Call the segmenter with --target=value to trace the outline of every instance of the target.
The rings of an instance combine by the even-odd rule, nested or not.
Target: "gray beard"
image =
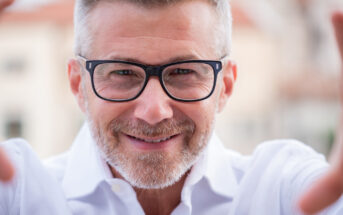
[[[195,129],[194,123],[189,121],[181,123],[173,121],[160,126],[152,127],[146,124],[135,126],[130,123],[117,120],[111,121],[111,135],[108,135],[102,130],[87,116],[87,120],[90,126],[92,135],[100,151],[102,158],[124,178],[128,182],[134,187],[142,189],[162,189],[172,185],[179,181],[184,174],[194,165],[201,156],[209,140],[210,132],[209,130],[191,142],[191,138]],[[146,152],[142,153],[129,152],[123,148],[117,135],[118,131],[128,129],[134,133],[138,133],[146,135],[170,134],[172,129],[178,129],[188,134],[184,139],[182,145],[182,150],[172,155],[167,152],[161,151]]]

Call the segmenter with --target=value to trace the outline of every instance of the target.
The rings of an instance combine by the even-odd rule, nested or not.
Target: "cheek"
[[[107,131],[108,131],[110,123],[115,119],[119,118],[124,116],[126,111],[129,110],[129,105],[125,104],[119,103],[110,102],[102,100],[96,97],[97,98],[94,98],[90,99],[88,107],[88,117],[90,117],[93,122],[98,126],[100,126],[102,130]]]
[[[216,105],[215,104],[215,100],[211,99],[208,99],[200,102],[190,103],[186,104],[183,109],[183,112],[188,115],[188,117],[192,119],[196,126],[196,131],[197,133],[202,132],[200,133],[207,132],[211,129],[212,124],[215,114]]]
[[[213,99],[209,99],[204,101],[186,104],[183,109],[183,113],[187,115],[195,124],[195,131],[190,140],[188,147],[191,152],[196,154],[204,148],[207,144],[214,127],[215,107]]]
[[[89,84],[85,84],[84,88],[83,89],[83,94],[86,101],[86,111],[87,117],[97,126],[102,128],[100,129],[104,129],[107,130],[106,128],[110,122],[120,116],[126,110],[128,110],[127,104],[123,103],[108,102],[97,97],[93,91],[92,86]],[[91,82],[89,78],[85,80],[89,83]]]

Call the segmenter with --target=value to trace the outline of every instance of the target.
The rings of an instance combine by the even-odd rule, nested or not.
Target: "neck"
[[[186,178],[186,173],[179,181],[173,185],[163,189],[144,189],[134,188],[137,194],[138,201],[139,201],[146,215],[168,215],[172,213],[172,212],[178,205],[181,201],[181,194],[184,183]]]
[[[146,215],[168,215],[172,213],[172,212],[178,205],[181,201],[181,194],[184,183],[188,173],[188,171],[179,181],[172,185],[168,187],[161,189],[147,189],[133,188],[136,192],[138,200],[144,211]],[[120,178],[125,180],[118,172],[111,167],[111,170],[115,178]]]

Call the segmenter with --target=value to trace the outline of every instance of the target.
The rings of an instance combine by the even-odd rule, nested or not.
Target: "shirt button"
[[[117,193],[121,191],[121,186],[118,184],[113,184],[111,187],[112,191],[115,193]]]

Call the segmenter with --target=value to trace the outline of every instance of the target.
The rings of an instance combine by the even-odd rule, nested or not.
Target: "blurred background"
[[[330,22],[330,15],[333,10],[343,9],[343,0],[231,0],[234,21],[232,58],[238,65],[238,77],[234,92],[225,109],[217,118],[216,132],[227,147],[245,154],[251,153],[258,144],[266,140],[285,138],[292,138],[302,141],[328,156],[333,145],[338,122],[340,105],[339,96],[340,62]],[[68,149],[84,120],[69,88],[67,74],[67,63],[69,58],[73,57],[73,0],[19,0],[0,17],[0,141],[15,137],[21,137],[27,139],[40,157],[45,158],[62,152]]]

